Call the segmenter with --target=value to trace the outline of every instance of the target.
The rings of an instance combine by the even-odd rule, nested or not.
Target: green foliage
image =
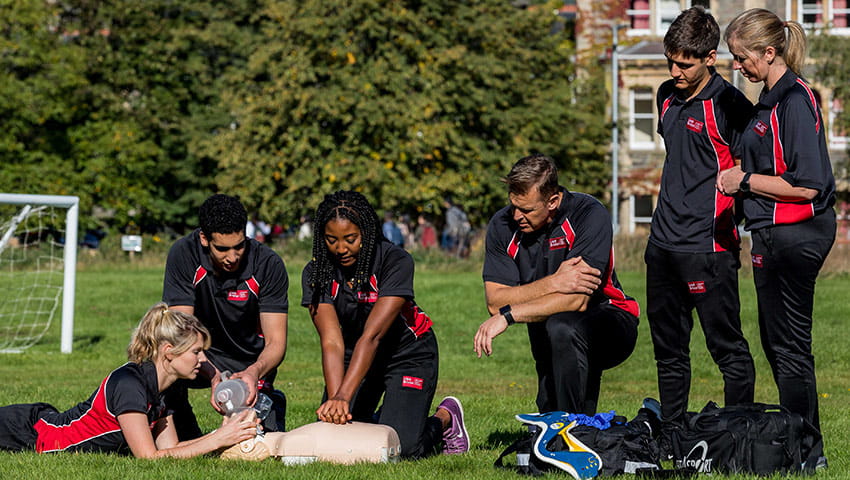
[[[577,80],[571,58],[575,50],[566,33],[550,34],[553,18],[549,10],[521,11],[500,0],[461,2],[442,0],[393,2],[370,0],[339,2],[313,0],[301,2],[269,2],[262,13],[267,19],[263,42],[251,56],[245,71],[232,71],[224,99],[239,127],[216,135],[208,142],[209,156],[220,159],[218,182],[225,190],[234,191],[271,217],[292,219],[317,205],[322,195],[341,188],[358,189],[377,205],[389,209],[440,211],[442,196],[449,192],[481,221],[505,200],[498,180],[519,157],[537,150],[555,156],[576,184],[594,191],[599,189],[605,145],[600,103],[588,106],[576,101],[601,97],[591,94],[595,79]]]
[[[835,132],[850,132],[850,78],[850,71],[846,68],[850,63],[850,38],[844,36],[828,35],[811,35],[809,42],[810,53],[812,57],[818,60],[815,65],[814,79],[833,90],[833,98],[840,100],[844,108],[840,110],[834,119],[835,125],[831,127]],[[833,168],[837,179],[850,178],[850,165],[847,161],[839,162],[833,157]]]
[[[231,2],[152,0],[145,1],[35,0],[0,3],[0,115],[0,191],[80,195],[84,227],[95,224],[87,215],[96,205],[108,211],[113,228],[130,224],[194,226],[196,208],[207,195],[218,190],[241,195],[247,207],[269,222],[289,223],[316,206],[324,193],[343,188],[357,188],[383,209],[442,213],[441,197],[450,192],[475,220],[482,223],[505,199],[499,179],[520,156],[539,151],[553,156],[562,167],[564,184],[599,195],[607,180],[604,82],[593,68],[577,76],[570,27],[555,29],[551,7],[520,11],[504,0],[319,1],[237,0]]]

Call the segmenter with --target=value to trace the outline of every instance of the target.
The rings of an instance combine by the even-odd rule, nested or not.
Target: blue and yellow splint
[[[601,457],[573,436],[570,431],[578,422],[569,420],[569,414],[557,411],[543,414],[517,414],[516,419],[523,423],[537,426],[540,430],[533,445],[533,454],[540,460],[567,472],[577,480],[582,480],[596,477],[602,467],[602,461]],[[561,436],[568,448],[567,450],[552,451],[547,448],[551,440],[557,436]]]

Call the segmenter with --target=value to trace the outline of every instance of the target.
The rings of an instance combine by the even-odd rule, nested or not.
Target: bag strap
[[[519,450],[524,443],[529,443],[533,442],[534,437],[527,436],[517,440],[507,447],[499,456],[494,463],[494,467],[505,469],[515,469],[518,473],[536,477],[541,476],[545,473],[532,461],[533,454],[529,453],[529,457],[528,464],[524,466],[517,465],[516,467],[506,466],[503,462],[503,458],[512,453],[519,452]]]

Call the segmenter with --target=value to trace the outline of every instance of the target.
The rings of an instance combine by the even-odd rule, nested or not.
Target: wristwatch
[[[499,313],[505,318],[508,326],[513,325],[515,321],[511,311],[511,307],[509,304],[503,306],[499,309]]]
[[[748,193],[751,191],[750,186],[749,180],[751,175],[752,175],[752,172],[748,172],[743,176],[742,180],[739,185],[739,189],[741,192]]]

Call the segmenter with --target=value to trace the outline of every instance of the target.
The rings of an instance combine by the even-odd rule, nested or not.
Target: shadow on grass
[[[483,450],[495,450],[502,449],[513,443],[527,433],[523,430],[504,430],[500,429],[490,433],[487,438],[486,442],[485,442],[476,448]]]
[[[96,346],[103,341],[104,337],[103,335],[86,335],[84,336],[75,336],[73,344],[73,348],[76,350],[87,350],[92,348]]]

